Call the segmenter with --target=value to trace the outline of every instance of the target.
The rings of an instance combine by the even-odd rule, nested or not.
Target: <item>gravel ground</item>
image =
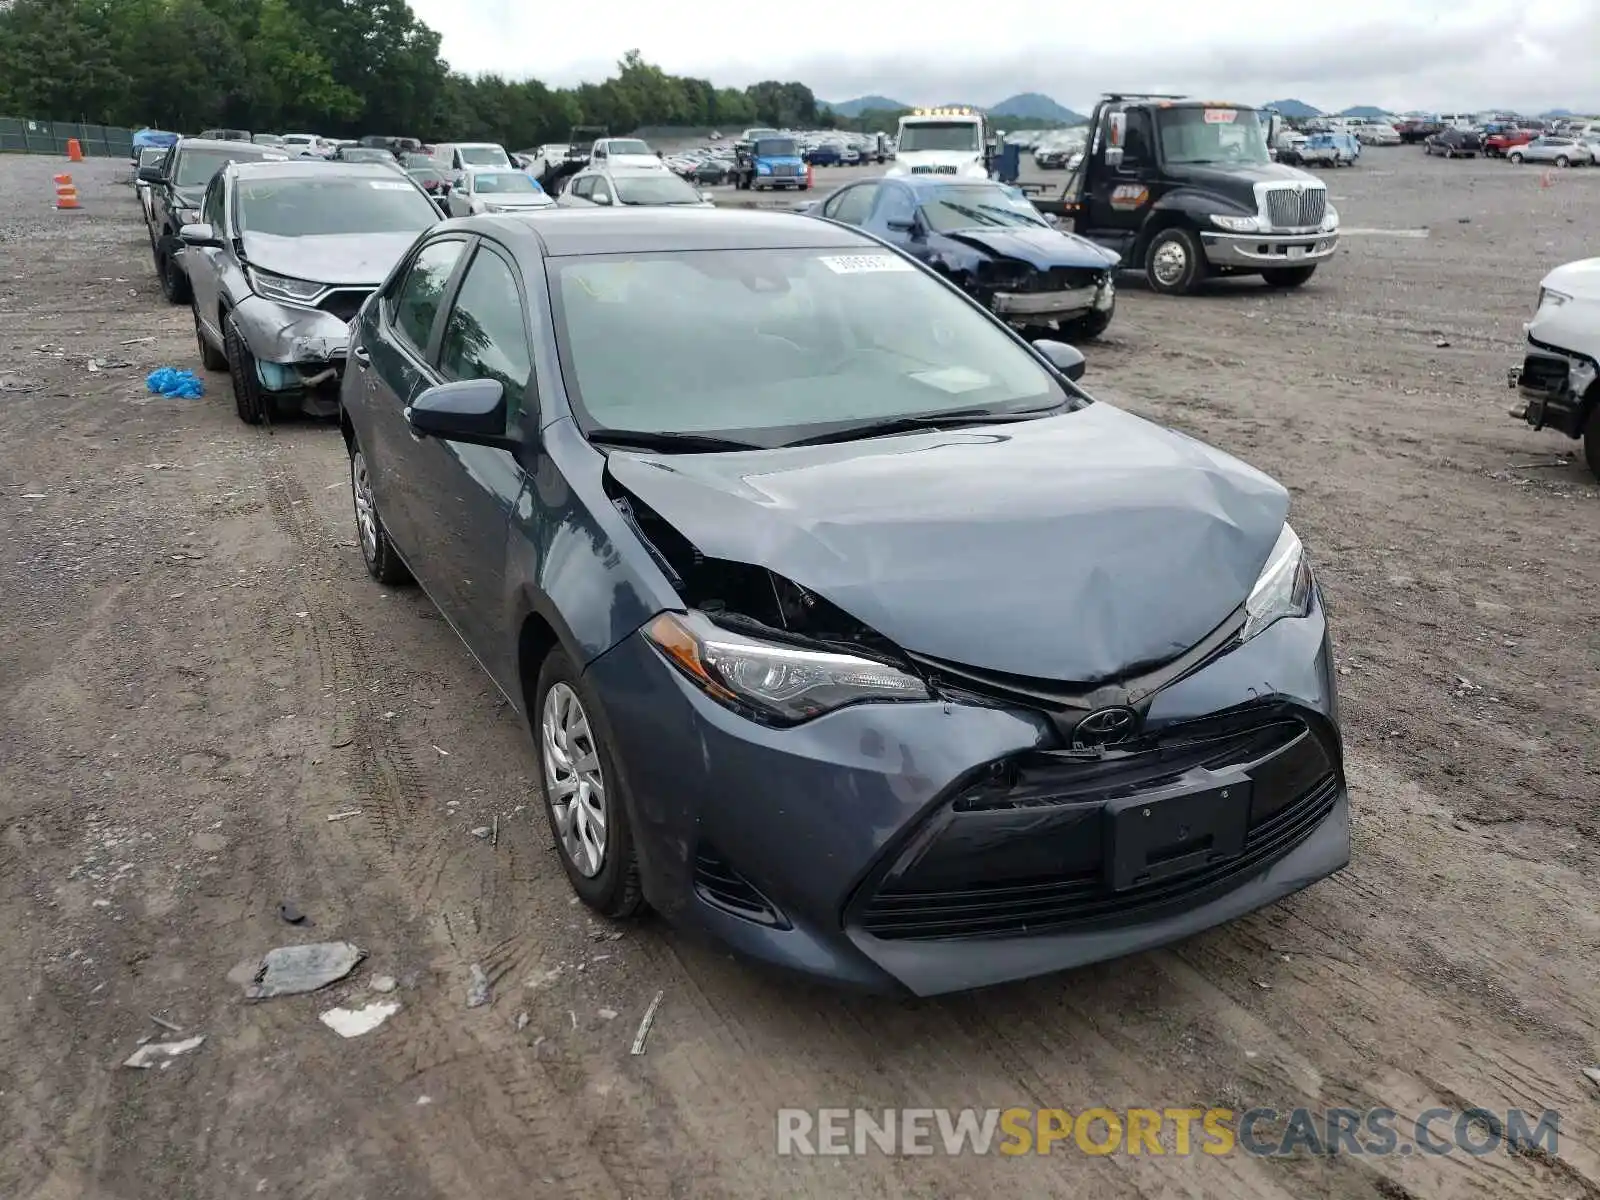
[[[85,212],[51,212],[48,159],[0,159],[0,986],[0,1197],[821,1196],[1600,1197],[1595,1066],[1600,688],[1600,494],[1566,441],[1511,422],[1504,382],[1543,271],[1591,252],[1600,171],[1555,174],[1374,148],[1362,167],[1326,176],[1349,231],[1338,259],[1293,295],[1234,280],[1189,299],[1155,298],[1129,279],[1086,380],[1104,397],[1233,451],[1287,483],[1333,610],[1355,814],[1351,868],[1273,908],[1164,950],[1021,986],[919,1004],[849,996],[773,979],[655,921],[611,929],[574,908],[540,814],[527,735],[426,599],[369,585],[355,543],[340,439],[320,424],[243,427],[217,374],[200,401],[150,398],[142,376],[161,364],[199,369],[190,314],[162,301],[124,164],[78,165]],[[836,1106],[1274,1106],[1561,1110],[1559,1153],[1376,1157],[1112,1156],[777,1158],[776,1108]],[[272,945],[342,938],[368,952],[350,979],[316,996],[244,1004],[239,981]],[[331,1003],[364,1004],[378,975],[394,976],[401,1010],[376,1032],[345,1042],[316,1020]],[[142,1036],[172,1037],[152,1016],[206,1041],[163,1071],[119,1068]],[[658,990],[666,994],[643,1056],[628,1053],[636,1025]],[[466,1007],[473,963],[492,981],[489,1004]]]

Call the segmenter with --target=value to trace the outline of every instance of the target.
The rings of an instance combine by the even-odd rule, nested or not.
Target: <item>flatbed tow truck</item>
[[[1154,292],[1189,294],[1212,276],[1259,275],[1272,288],[1299,288],[1337,251],[1339,219],[1322,182],[1311,174],[1273,161],[1268,149],[1280,119],[1276,114],[1244,105],[1166,95],[1117,93],[1105,95],[1094,109],[1087,152],[1059,190],[1045,184],[1020,185],[1038,209],[1072,230],[1121,255],[1122,268],[1143,270]]]

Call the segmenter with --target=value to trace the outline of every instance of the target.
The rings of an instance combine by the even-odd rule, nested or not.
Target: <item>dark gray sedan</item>
[[[859,231],[790,214],[637,208],[446,221],[420,238],[355,322],[341,402],[360,546],[377,581],[418,580],[531,728],[559,860],[579,898],[599,913],[622,918],[647,902],[675,921],[707,930],[751,957],[842,983],[931,994],[1018,979],[1162,944],[1266,905],[1343,867],[1350,853],[1348,805],[1325,612],[1281,486],[1236,459],[1091,398],[1076,385],[1084,359],[1061,342],[1026,343],[949,282]]]

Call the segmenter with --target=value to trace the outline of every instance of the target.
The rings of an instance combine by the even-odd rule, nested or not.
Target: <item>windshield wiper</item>
[[[1016,410],[998,410],[983,408],[960,409],[896,417],[850,425],[825,433],[785,443],[785,447],[817,445],[898,434],[965,426],[1006,423],[1030,419],[1068,410],[1065,405],[1056,404],[1040,408]]]
[[[651,431],[596,429],[587,433],[587,439],[593,444],[632,449],[659,450],[671,453],[709,453],[750,450],[763,448],[755,444],[711,435],[670,431]]]

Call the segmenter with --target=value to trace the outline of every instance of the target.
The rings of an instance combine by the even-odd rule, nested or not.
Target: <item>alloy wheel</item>
[[[351,460],[353,502],[363,554],[369,564],[376,560],[378,548],[376,513],[369,474],[362,452],[357,450]]]
[[[594,878],[604,866],[607,843],[607,820],[606,789],[598,751],[583,704],[570,684],[557,681],[546,694],[541,715],[541,735],[546,796],[554,815],[563,851],[574,868],[586,878]]]
[[[1153,271],[1157,278],[1163,285],[1172,286],[1178,283],[1183,277],[1188,267],[1188,258],[1184,247],[1176,241],[1167,241],[1156,250],[1153,262]]]

